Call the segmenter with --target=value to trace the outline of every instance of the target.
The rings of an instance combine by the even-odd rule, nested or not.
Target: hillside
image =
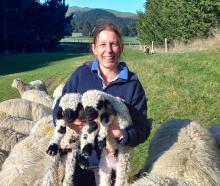
[[[128,12],[122,12],[114,10],[108,9],[99,9],[102,10],[109,12],[113,14],[117,17],[125,18],[129,18],[136,19],[137,15],[137,14],[132,13]],[[92,8],[84,7],[80,8],[82,7],[75,6],[71,6],[68,8],[67,15],[70,15],[72,13],[79,13],[86,12],[90,10],[92,10]]]
[[[105,9],[100,9],[82,8],[74,6],[75,7],[69,7],[68,12],[67,10],[67,15],[73,14],[73,17],[71,21],[72,29],[73,27],[73,32],[79,32],[86,36],[90,36],[92,29],[96,24],[97,22],[101,22],[106,21],[111,22],[119,26],[120,29],[124,37],[125,36],[136,36],[137,32],[136,31],[136,21],[137,15],[132,13],[121,12],[113,10]]]

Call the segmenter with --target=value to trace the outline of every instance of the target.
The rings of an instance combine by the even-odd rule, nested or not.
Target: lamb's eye
[[[83,139],[85,139],[85,141],[88,137],[88,135],[86,134],[84,134]]]

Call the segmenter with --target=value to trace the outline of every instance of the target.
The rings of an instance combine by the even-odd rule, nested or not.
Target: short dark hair
[[[102,23],[98,23],[94,28],[92,32],[93,39],[92,43],[95,44],[97,40],[97,38],[100,32],[102,32],[104,30],[108,30],[112,31],[118,36],[120,44],[124,43],[122,41],[122,37],[120,32],[118,28],[115,24],[108,22],[100,22]]]

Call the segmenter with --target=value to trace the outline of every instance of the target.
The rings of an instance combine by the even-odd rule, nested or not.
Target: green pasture
[[[172,119],[189,119],[196,120],[207,127],[215,123],[220,123],[220,50],[214,50],[191,53],[169,54],[163,54],[145,55],[140,51],[132,49],[125,49],[121,59],[127,62],[130,69],[138,75],[148,98],[148,116],[153,119],[153,125],[152,134],[163,123]],[[75,54],[74,53],[55,53],[33,54],[18,55],[0,56],[0,101],[18,97],[20,96],[16,90],[11,88],[11,84],[14,78],[19,78],[25,81],[30,81],[38,79],[45,80],[50,94],[52,94],[53,90],[60,82],[65,81],[76,68],[85,61],[93,58],[92,54]],[[147,141],[136,148],[132,164],[132,175],[142,168],[147,157],[147,149],[151,136]]]
[[[60,40],[62,42],[92,42],[92,37],[82,37],[78,35],[74,35],[70,37],[66,37]],[[140,43],[137,37],[123,37],[123,43],[126,45],[136,45],[140,44]]]

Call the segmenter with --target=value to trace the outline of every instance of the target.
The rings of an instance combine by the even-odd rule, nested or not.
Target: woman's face
[[[117,70],[120,56],[123,49],[123,47],[117,34],[114,32],[110,30],[104,30],[100,32],[96,40],[95,44],[92,45],[92,48],[93,52],[96,56],[97,57],[101,68],[109,69],[113,70]]]

